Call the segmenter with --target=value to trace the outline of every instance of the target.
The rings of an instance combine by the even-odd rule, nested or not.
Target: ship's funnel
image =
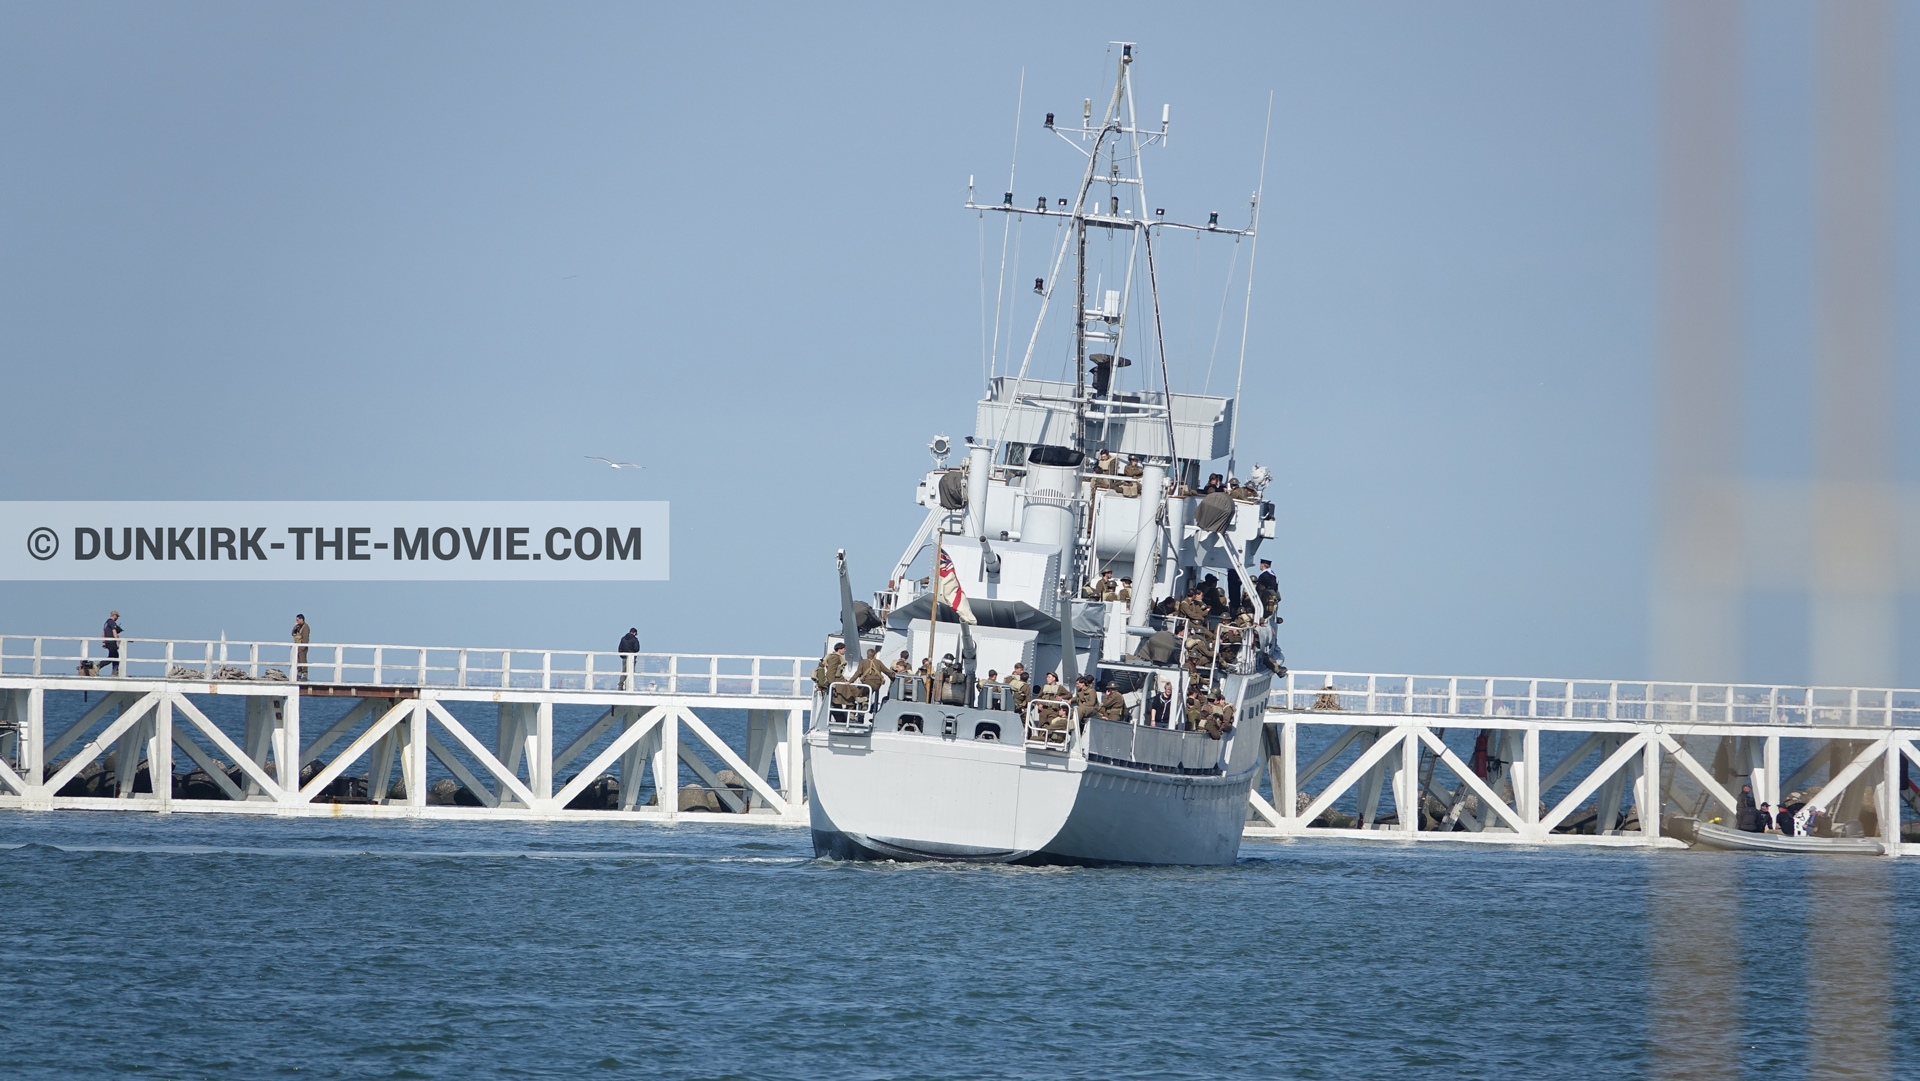
[[[1159,575],[1158,563],[1160,534],[1160,512],[1166,489],[1166,471],[1164,466],[1154,463],[1146,466],[1142,480],[1133,568],[1134,587],[1128,617],[1129,624],[1134,627],[1146,627],[1153,603],[1152,592]]]
[[[1026,498],[1021,527],[1021,541],[1028,543],[1056,546],[1064,552],[1070,548],[1074,538],[1073,505],[1079,489],[1079,467],[1084,456],[1082,452],[1062,447],[1041,445],[1030,448],[1027,457]]]

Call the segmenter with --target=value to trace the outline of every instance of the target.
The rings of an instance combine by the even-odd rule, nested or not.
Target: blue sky
[[[1138,40],[1140,99],[1173,104],[1173,144],[1147,161],[1153,200],[1176,218],[1239,217],[1257,177],[1268,92],[1275,106],[1240,444],[1278,474],[1289,655],[1300,668],[1633,677],[1646,674],[1659,19],[1650,4],[1116,5],[1097,23],[1091,9],[570,5],[0,5],[0,402],[0,499],[669,499],[674,507],[673,581],[626,585],[0,584],[0,630],[91,634],[112,606],[134,636],[282,637],[297,610],[328,640],[607,649],[632,624],[650,649],[810,653],[835,621],[834,549],[846,547],[864,589],[875,587],[922,515],[910,497],[933,433],[968,434],[980,385],[980,220],[959,208],[969,174],[989,196],[1005,184],[1021,70],[1026,72],[1018,199],[1070,192],[1078,155],[1041,137],[1040,118],[1101,94],[1110,39]],[[1811,233],[1811,20],[1802,4],[1747,7],[1748,467],[1757,477],[1805,476]],[[1204,367],[1227,247],[1181,257],[1169,244],[1169,353]],[[1761,603],[1750,678],[1801,678],[1794,599]],[[1899,203],[1914,203],[1914,81],[1903,72]],[[1911,305],[1901,305],[1902,405],[1913,399]],[[585,463],[588,453],[648,463],[642,474]],[[1903,429],[1902,476],[1912,480],[1920,449]],[[1906,644],[1902,679],[1920,682],[1920,645]],[[1232,347],[1222,346],[1212,389],[1231,378]],[[988,222],[989,292],[1000,233]]]

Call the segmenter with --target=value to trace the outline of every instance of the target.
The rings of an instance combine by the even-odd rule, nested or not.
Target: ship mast
[[[1049,209],[1043,197],[1032,209],[1016,206],[1013,192],[1008,191],[999,205],[976,203],[969,190],[966,209],[1050,218],[1068,218],[1071,226],[1053,261],[1054,277],[1036,282],[1043,299],[1007,404],[1009,420],[1014,406],[1027,402],[1026,380],[1070,245],[1074,253],[1074,374],[1072,448],[1084,454],[1088,447],[1088,420],[1093,398],[1087,381],[1089,328],[1087,244],[1089,229],[1123,230],[1137,237],[1151,262],[1152,230],[1174,229],[1239,237],[1253,237],[1254,228],[1239,230],[1219,226],[1217,212],[1203,225],[1182,224],[1146,212],[1139,151],[1168,137],[1168,110],[1164,110],[1158,128],[1139,129],[1132,106],[1130,76],[1134,42],[1111,42],[1121,49],[1111,93],[1096,127],[1091,99],[1085,99],[1081,126],[1055,125],[1053,113],[1047,113],[1045,126],[1088,158],[1071,209]],[[1124,408],[1129,415],[1163,416],[1167,422],[1167,458],[1170,477],[1177,472],[1178,457],[1171,416],[1172,388],[1165,376],[1164,347],[1159,348],[1165,400],[1158,405],[1132,402]],[[1112,343],[1107,397],[1101,417],[1115,414],[1111,378],[1117,374],[1123,313],[1107,311],[1104,302],[1097,316],[1110,324],[1110,332],[1095,335]],[[1103,179],[1116,191],[1122,183],[1135,187],[1134,207],[1122,213],[1117,193],[1100,205],[1089,206],[1092,184]],[[1132,176],[1121,176],[1119,139],[1131,135]],[[1075,544],[1067,576],[1078,590],[1080,544]],[[1112,159],[1108,177],[1099,175],[1102,150]],[[1064,404],[1058,397],[1035,398],[1034,402],[1052,407]],[[1150,272],[1149,285],[1157,317],[1157,287]],[[1004,440],[1004,422],[992,445],[997,449]]]
[[[1122,43],[1122,55],[1117,68],[1114,86],[1088,156],[1088,163],[1073,210],[1073,233],[1076,246],[1075,369],[1075,402],[1074,449],[1085,453],[1088,396],[1086,383],[1087,363],[1087,265],[1086,252],[1088,223],[1087,198],[1097,173],[1101,151],[1109,135],[1117,136],[1123,132],[1119,110],[1127,84],[1127,73],[1132,60],[1132,43]],[[1083,109],[1083,137],[1091,123],[1091,100]]]

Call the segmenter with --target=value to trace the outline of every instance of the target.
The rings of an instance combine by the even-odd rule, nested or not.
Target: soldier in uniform
[[[1231,734],[1234,728],[1234,711],[1224,697],[1216,692],[1212,703],[1213,729],[1208,733],[1216,740]]]
[[[1230,478],[1228,484],[1230,495],[1234,500],[1244,502],[1257,502],[1259,498],[1259,492],[1235,479]]]
[[[1132,581],[1130,577],[1122,577],[1113,599],[1122,604],[1130,604],[1132,591]]]
[[[1016,662],[1007,680],[1007,684],[1014,694],[1015,698],[1015,708],[1023,714],[1031,697],[1031,687],[1026,674],[1023,663]]]
[[[902,650],[892,668],[893,673],[910,674],[913,669],[908,650]]]
[[[948,704],[963,704],[964,692],[961,688],[964,682],[964,673],[952,653],[943,655],[936,673],[937,688],[932,700]]]
[[[842,683],[845,667],[845,643],[836,643],[823,659],[811,677],[821,693],[831,693],[831,715],[838,720],[845,720],[849,710],[858,706],[858,694],[852,687]]]
[[[1201,598],[1207,609],[1209,617],[1226,614],[1227,604],[1221,592],[1217,576],[1208,573],[1204,578],[1201,587]]]
[[[1184,655],[1188,645],[1185,625],[1175,623],[1171,632],[1174,641],[1167,661],[1161,663],[1180,665],[1185,663]],[[1153,642],[1151,635],[1147,641]]]
[[[1078,710],[1079,717],[1083,719],[1097,715],[1099,703],[1093,687],[1093,681],[1090,676],[1082,675],[1076,680],[1076,691],[1073,701]]]
[[[1137,480],[1144,476],[1144,469],[1136,457],[1129,456],[1124,469],[1124,475],[1129,478]]]
[[[877,703],[880,699],[880,693],[889,681],[890,674],[886,666],[879,658],[879,647],[870,647],[855,676],[855,680],[869,687],[873,692],[870,701]]]
[[[822,659],[812,676],[818,690],[825,692],[835,682],[839,681],[845,666],[845,643],[835,643]]]
[[[1223,623],[1218,632],[1218,636],[1220,644],[1218,661],[1224,666],[1232,664],[1239,654],[1240,645],[1243,639],[1241,628],[1237,625]]]
[[[1127,706],[1123,696],[1112,683],[1107,683],[1096,714],[1102,719],[1112,721],[1124,721],[1127,716]]]
[[[1190,628],[1200,629],[1205,627],[1210,613],[1202,598],[1202,591],[1198,585],[1189,589],[1185,599],[1175,605],[1174,614],[1187,620]]]
[[[1187,667],[1197,676],[1204,672],[1214,663],[1215,637],[1205,622],[1191,625],[1187,638]]]
[[[1056,672],[1049,671],[1039,692],[1042,701],[1037,710],[1037,723],[1043,727],[1054,730],[1063,730],[1067,727],[1066,716],[1066,688],[1060,684]]]

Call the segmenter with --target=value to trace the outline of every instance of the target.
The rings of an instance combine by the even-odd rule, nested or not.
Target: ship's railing
[[[1024,722],[1026,748],[1064,753],[1069,749],[1073,735],[1078,727],[1078,710],[1071,699],[1057,697],[1047,698],[1035,696],[1029,703]],[[1064,721],[1064,728],[1051,727],[1054,721]]]
[[[828,687],[829,702],[827,714],[829,732],[837,734],[863,734],[871,732],[873,725],[873,713],[878,703],[876,692],[866,684],[848,681],[838,681]]]
[[[1223,622],[1215,629],[1213,642],[1212,667],[1215,672],[1227,672],[1235,674],[1251,674],[1257,670],[1260,656],[1265,650],[1267,642],[1265,629],[1259,625],[1240,626]]]
[[[1498,677],[1473,677],[1293,671],[1274,690],[1270,709],[1454,717],[1555,719],[1700,724],[1781,724],[1838,727],[1920,727],[1920,690]]]
[[[274,680],[275,673],[313,684],[426,687],[454,689],[631,690],[659,693],[728,696],[804,697],[812,691],[805,678],[816,662],[811,657],[468,648],[372,644],[266,642],[122,637],[118,641],[118,676],[148,679]],[[0,636],[0,675],[79,675],[83,661],[100,669],[112,662],[99,637]]]

